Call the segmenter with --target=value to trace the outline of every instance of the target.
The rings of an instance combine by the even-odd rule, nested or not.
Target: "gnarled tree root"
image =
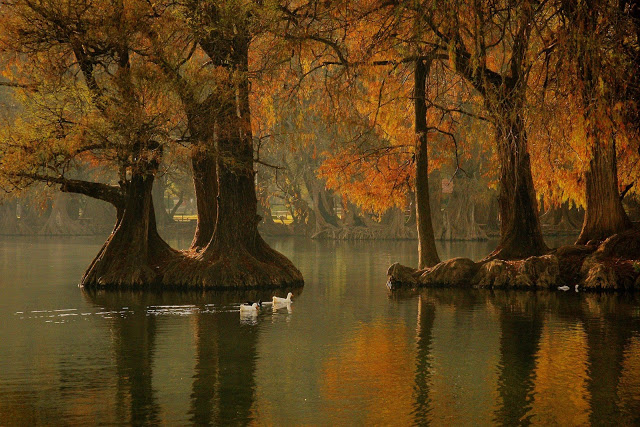
[[[283,255],[265,245],[259,254],[252,254],[244,248],[205,254],[193,252],[183,252],[179,258],[172,261],[163,269],[161,282],[162,288],[199,289],[245,289],[290,288],[302,287],[304,283],[302,275],[298,269]]]

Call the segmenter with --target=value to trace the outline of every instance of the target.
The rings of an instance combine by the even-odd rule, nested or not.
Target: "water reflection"
[[[635,403],[629,402],[625,405],[621,405],[620,394],[626,391],[618,389],[621,383],[624,364],[632,338],[640,331],[637,313],[637,307],[629,306],[627,296],[605,294],[592,296],[584,301],[582,307],[584,311],[583,318],[583,324],[587,339],[588,355],[588,388],[590,396],[590,406],[599,410],[591,411],[590,422],[595,425],[604,425],[611,424],[615,420],[619,424],[628,424],[633,421],[640,421],[640,398],[636,395]],[[630,357],[637,358],[637,353]],[[635,310],[636,316],[632,314]]]
[[[229,293],[85,293],[74,287],[77,278],[99,245],[66,247],[56,242],[38,243],[34,250],[47,268],[35,268],[29,259],[16,258],[12,248],[0,241],[0,268],[14,268],[0,279],[0,424],[54,424],[59,420],[73,424],[116,424],[225,425],[230,424],[295,425],[427,424],[520,425],[640,424],[640,297],[632,295],[437,289],[388,294],[384,287],[384,273],[391,262],[415,263],[415,248],[411,242],[311,242],[292,239],[274,244],[300,266],[307,281],[303,293],[295,289],[292,306],[276,310],[267,307],[246,322],[239,316],[238,305],[245,300],[269,300],[273,292]],[[18,249],[29,254],[27,243]]]
[[[530,425],[532,415],[529,411],[533,400],[533,391],[535,383],[535,370],[544,319],[541,305],[537,302],[536,294],[516,293],[499,293],[492,297],[492,303],[498,307],[500,322],[500,354],[498,388],[500,399],[500,407],[496,410],[494,421],[502,425]]]
[[[432,344],[432,333],[436,312],[436,307],[434,303],[426,298],[418,296],[418,312],[417,316],[418,320],[416,330],[416,351],[415,374],[413,420],[416,425],[423,425],[427,424],[431,402],[429,394],[430,379],[432,366],[430,356]]]
[[[126,303],[129,310],[126,315],[115,315],[109,319],[117,374],[115,415],[118,423],[128,423],[138,425],[156,424],[160,421],[159,416],[160,409],[156,397],[156,391],[152,385],[157,316],[149,316],[146,312],[150,302],[148,295],[140,294],[128,294],[132,296]],[[86,296],[92,303],[112,312],[116,312],[122,309],[123,298],[121,293],[104,292],[94,293],[87,292]]]

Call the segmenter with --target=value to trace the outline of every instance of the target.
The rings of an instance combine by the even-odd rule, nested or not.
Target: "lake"
[[[491,425],[498,424],[627,425],[640,423],[640,296],[623,294],[435,289],[389,294],[385,286],[387,266],[397,261],[407,265],[417,264],[417,242],[353,242],[313,241],[300,238],[268,239],[272,245],[292,259],[305,276],[305,288],[294,291],[293,304],[278,310],[265,306],[257,316],[241,317],[237,306],[247,298],[269,299],[273,293],[176,293],[84,292],[76,284],[103,241],[95,238],[0,238],[0,243],[0,425],[154,424],[357,425]],[[440,257],[465,256],[479,260],[493,248],[495,242],[441,244]]]

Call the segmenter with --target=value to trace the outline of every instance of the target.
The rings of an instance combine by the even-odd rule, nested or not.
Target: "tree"
[[[577,101],[582,112],[585,142],[590,152],[589,166],[585,174],[586,194],[586,213],[582,229],[577,243],[584,244],[591,240],[601,240],[631,227],[631,223],[622,205],[622,200],[619,193],[616,151],[616,136],[623,99],[621,95],[627,89],[624,74],[616,71],[624,70],[624,65],[619,62],[622,45],[616,26],[621,25],[621,17],[617,10],[618,4],[588,1],[584,2],[567,1],[563,3],[568,35],[567,47],[575,52],[575,69],[578,92]]]
[[[37,181],[59,184],[62,191],[82,194],[112,203],[117,209],[117,221],[113,231],[83,277],[82,284],[86,286],[147,286],[159,281],[158,267],[164,259],[175,254],[157,233],[151,194],[154,178],[159,166],[168,131],[165,126],[171,103],[165,98],[166,92],[156,84],[156,74],[136,52],[140,39],[140,29],[148,24],[144,11],[118,1],[108,2],[68,0],[64,2],[16,0],[5,2],[0,16],[3,26],[1,48],[13,60],[9,63],[17,87],[23,91],[25,113],[2,140],[1,168],[5,178],[15,186],[23,187]],[[118,182],[96,182],[73,178],[73,172],[77,165],[87,162],[108,165]]]
[[[542,254],[548,251],[542,236],[537,209],[537,201],[531,171],[531,164],[525,123],[526,101],[532,32],[545,17],[543,13],[543,5],[523,0],[502,5],[491,2],[476,2],[472,5],[454,1],[447,5],[447,13],[441,14],[442,8],[428,8],[434,13],[424,14],[425,24],[437,35],[442,51],[447,52],[452,69],[469,81],[482,97],[488,115],[495,128],[496,146],[500,167],[499,191],[500,217],[500,242],[491,257],[510,259]]]

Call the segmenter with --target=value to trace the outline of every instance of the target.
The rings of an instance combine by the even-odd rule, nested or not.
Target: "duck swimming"
[[[259,307],[259,303],[252,303],[248,302],[240,305],[240,312],[243,313],[257,313]]]
[[[284,298],[273,296],[272,301],[273,304],[288,304],[292,302],[290,298],[294,295],[290,292],[289,291],[286,298]]]
[[[565,286],[560,286],[559,285],[558,290],[564,291],[568,291],[570,289],[569,286],[563,285]]]

